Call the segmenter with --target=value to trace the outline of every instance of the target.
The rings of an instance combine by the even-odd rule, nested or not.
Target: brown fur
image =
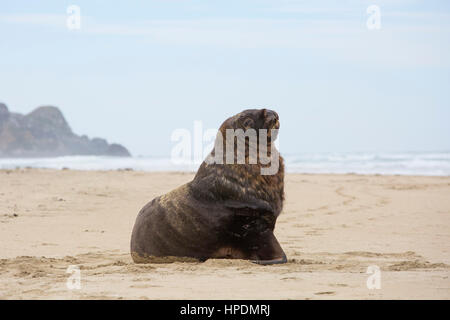
[[[136,220],[131,239],[131,252],[135,262],[145,262],[147,256],[168,256],[191,257],[203,260],[210,258],[226,258],[249,259],[261,264],[282,263],[286,262],[286,257],[273,233],[277,217],[281,213],[284,197],[284,160],[279,156],[279,171],[274,175],[261,175],[261,163],[249,164],[246,151],[246,164],[210,164],[203,162],[193,180],[167,194],[154,199],[141,210]],[[219,129],[225,138],[225,129],[279,129],[278,115],[274,112],[266,109],[259,110],[253,109],[244,111],[226,120]],[[275,138],[269,136],[268,149]],[[211,154],[216,154],[214,149]]]

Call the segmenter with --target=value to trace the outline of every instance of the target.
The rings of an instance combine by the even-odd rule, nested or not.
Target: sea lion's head
[[[278,152],[274,143],[277,138],[280,125],[278,114],[274,111],[266,109],[247,109],[229,118],[223,122],[216,137],[215,147],[206,160],[209,164],[213,163],[220,164],[248,164],[255,165],[263,170],[265,175],[267,174],[264,168],[269,166],[271,169],[274,162],[275,174],[278,167]]]
[[[266,134],[270,137],[272,129],[278,130],[280,127],[279,116],[275,111],[267,109],[247,109],[229,118],[221,125],[220,130],[225,137],[226,129],[235,129],[233,130],[241,129],[245,131],[249,129],[253,129],[257,131],[257,132],[261,129],[265,129],[269,132]],[[277,139],[275,135],[273,140]]]
[[[250,203],[256,203],[269,211],[280,212],[282,206],[284,182],[284,161],[276,148],[276,144],[271,142],[276,139],[276,133],[280,127],[279,116],[275,111],[264,109],[247,109],[225,120],[221,126],[215,140],[214,148],[199,168],[195,177],[190,186],[197,197],[215,200],[229,200],[228,205],[237,205],[232,201],[245,202],[246,206]],[[260,203],[261,198],[266,202],[265,206]],[[262,134],[263,130],[267,130],[266,135]],[[250,134],[252,130],[255,134]]]

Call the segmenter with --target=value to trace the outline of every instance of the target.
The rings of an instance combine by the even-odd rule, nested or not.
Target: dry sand
[[[239,260],[209,260],[203,263],[193,262],[155,263],[143,265],[133,264],[129,255],[129,239],[137,212],[152,198],[192,179],[193,174],[173,173],[150,173],[127,171],[89,172],[85,171],[21,169],[12,171],[0,170],[0,298],[11,299],[229,299],[398,299],[434,298],[450,299],[450,177],[378,176],[344,175],[287,175],[285,208],[277,223],[276,234],[290,260],[285,265],[261,266]],[[66,271],[69,265],[78,265],[81,270],[81,290],[68,290],[65,283],[69,275]],[[369,290],[366,285],[367,277],[366,270],[371,264],[381,268],[381,288]]]

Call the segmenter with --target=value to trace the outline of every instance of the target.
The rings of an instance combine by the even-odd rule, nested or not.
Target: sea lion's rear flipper
[[[282,264],[287,262],[287,257],[273,233],[272,230],[268,230],[263,233],[257,238],[251,241],[257,243],[252,249],[251,256],[257,259],[252,258],[252,262],[263,265],[278,264]]]

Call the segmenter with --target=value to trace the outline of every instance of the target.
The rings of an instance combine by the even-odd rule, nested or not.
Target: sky
[[[184,128],[193,131],[195,120],[202,121],[204,129],[217,128],[228,117],[247,108],[271,108],[280,114],[280,150],[287,154],[310,152],[373,152],[450,151],[450,1],[383,0],[352,1],[248,0],[156,0],[100,1],[96,0],[46,1],[18,1],[0,1],[0,99],[11,111],[26,113],[41,105],[54,105],[60,108],[75,133],[104,138],[125,145],[133,155],[168,156],[176,143],[170,139],[174,130]],[[67,22],[73,13],[66,11],[71,4],[80,8],[80,29],[68,29]],[[367,9],[374,4],[379,10],[379,29],[368,28],[367,21],[373,18],[373,12]]]

